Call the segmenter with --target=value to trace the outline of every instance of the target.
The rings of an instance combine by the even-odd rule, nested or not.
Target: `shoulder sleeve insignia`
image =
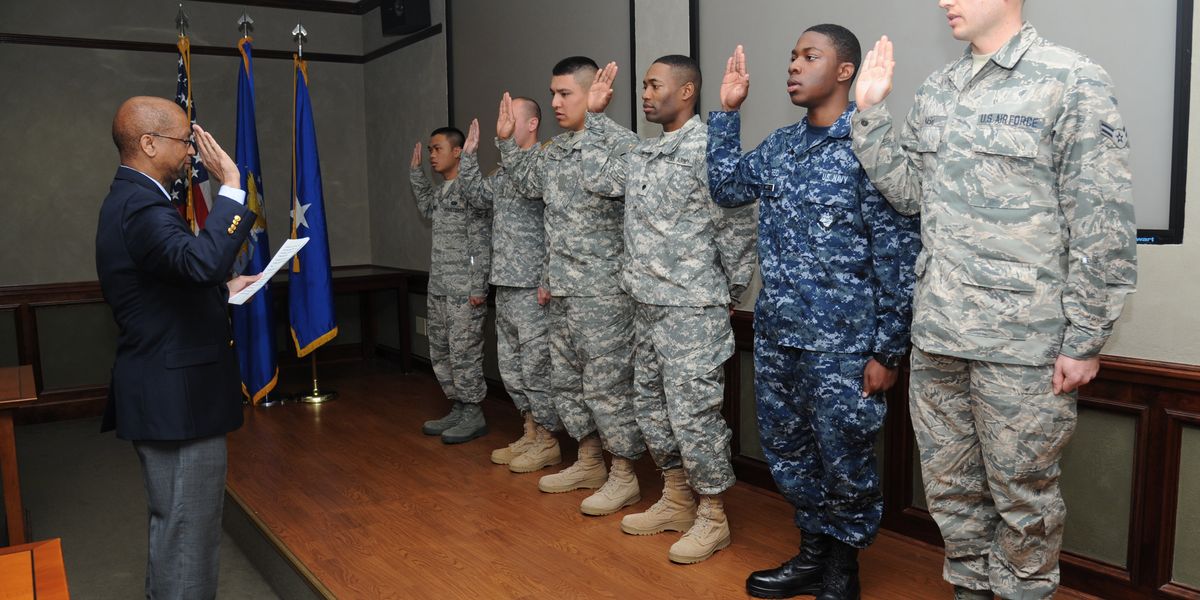
[[[1128,137],[1125,127],[1117,128],[1104,121],[1100,121],[1100,134],[1111,142],[1117,148],[1126,148],[1128,145]]]

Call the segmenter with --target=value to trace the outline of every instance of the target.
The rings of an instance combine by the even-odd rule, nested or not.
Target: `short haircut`
[[[161,98],[140,96],[127,99],[119,106],[112,125],[112,139],[122,160],[130,160],[136,157],[140,150],[140,141],[142,136],[152,132],[157,133],[170,132],[177,122],[183,111],[170,100]]]
[[[513,98],[514,102],[519,101],[528,103],[533,117],[537,118],[540,124],[542,117],[540,105],[537,101],[531,98],[522,96]]]
[[[454,127],[441,127],[434,130],[430,135],[431,138],[438,135],[443,135],[450,143],[452,148],[457,147],[461,148],[465,141],[465,137],[461,130]]]
[[[657,64],[663,64],[669,66],[682,84],[690,82],[693,83],[696,89],[696,95],[698,98],[702,83],[702,76],[698,63],[691,57],[677,54],[673,54],[660,57],[653,62]]]
[[[551,75],[556,76],[572,75],[582,84],[581,74],[585,73],[589,79],[594,77],[599,70],[597,63],[593,60],[587,57],[581,56],[572,56],[560,60],[554,67]]]
[[[854,73],[850,80],[852,83],[857,76],[861,64],[862,56],[861,46],[857,37],[849,30],[842,26],[834,24],[819,24],[805,30],[822,34],[830,39],[835,49],[839,62],[850,62],[854,68]]]

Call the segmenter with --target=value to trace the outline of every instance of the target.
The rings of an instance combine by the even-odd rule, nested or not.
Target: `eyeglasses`
[[[188,138],[187,139],[168,136],[152,132],[148,132],[142,135],[147,135],[177,141],[189,146],[192,151],[198,151],[194,139]]]

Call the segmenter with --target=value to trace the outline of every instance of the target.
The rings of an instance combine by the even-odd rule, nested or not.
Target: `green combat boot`
[[[427,421],[423,424],[422,432],[426,435],[441,435],[443,432],[452,427],[461,419],[464,404],[454,400],[450,413],[441,418]]]
[[[488,433],[488,429],[480,405],[476,403],[464,404],[459,421],[450,428],[443,431],[441,440],[445,444],[457,444],[467,442]]]

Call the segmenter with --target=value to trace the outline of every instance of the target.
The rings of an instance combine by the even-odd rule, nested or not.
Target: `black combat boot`
[[[858,560],[857,561],[858,549],[838,541],[834,540],[831,547],[829,557],[824,575],[823,586],[815,600],[860,600],[860,588]]]
[[[799,554],[777,568],[752,572],[746,581],[746,588],[749,595],[758,598],[787,598],[799,595],[814,595],[822,590],[823,577],[832,539],[822,534],[803,532]]]

